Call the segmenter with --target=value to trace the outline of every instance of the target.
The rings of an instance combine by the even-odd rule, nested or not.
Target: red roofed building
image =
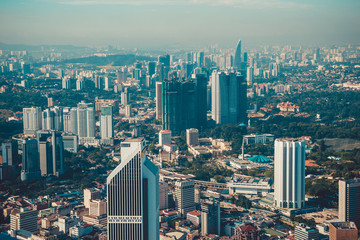
[[[193,210],[193,211],[187,213],[187,220],[192,222],[195,225],[200,225],[201,223],[201,212],[197,210]]]
[[[282,102],[278,104],[277,103],[277,108],[281,110],[279,111],[288,112],[293,112],[297,113],[300,112],[300,107],[295,105],[294,103],[288,101],[286,102]]]
[[[235,228],[235,234],[233,239],[236,240],[260,240],[261,238],[261,232],[258,228],[251,224],[245,224],[244,226],[238,227]]]

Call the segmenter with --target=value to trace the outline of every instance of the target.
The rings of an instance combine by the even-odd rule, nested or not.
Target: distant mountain
[[[0,41],[0,50],[19,51],[25,51],[23,50],[31,51],[41,51],[42,49],[46,50],[48,49],[55,48],[59,50],[76,50],[85,49],[88,47],[82,47],[70,45],[35,45],[17,44],[13,44],[1,43]]]
[[[137,61],[141,61],[143,60],[150,61],[155,60],[155,58],[147,56],[139,56],[131,54],[127,54],[125,55],[110,55],[103,57],[96,56],[92,56],[80,58],[68,59],[63,61],[63,63],[79,63],[92,65],[101,66],[111,65],[114,66],[121,66],[130,65]]]

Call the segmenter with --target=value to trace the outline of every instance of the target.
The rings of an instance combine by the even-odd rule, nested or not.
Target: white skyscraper
[[[91,138],[95,137],[95,114],[93,106],[89,104],[84,103],[80,103],[78,104],[77,113],[77,133],[80,138]]]
[[[41,129],[42,123],[42,115],[41,108],[39,107],[34,107],[30,108],[23,108],[23,118],[24,134],[28,136],[31,135],[35,135],[35,133],[36,131]]]
[[[107,179],[107,207],[108,215],[107,219],[108,227],[108,240],[117,240],[121,239],[132,240],[159,240],[159,181],[158,168],[149,160],[145,154],[145,140],[141,138],[139,139],[129,139],[121,143],[121,162],[112,172]]]
[[[302,208],[305,204],[305,141],[298,139],[275,139],[274,169],[275,183],[274,181],[275,191],[275,206],[285,208]]]
[[[159,133],[159,145],[162,146],[165,144],[171,144],[171,131],[169,130],[161,130]]]
[[[113,130],[113,121],[112,106],[110,105],[103,105],[101,109],[100,126],[102,143],[112,145],[113,141],[112,142],[114,133]]]

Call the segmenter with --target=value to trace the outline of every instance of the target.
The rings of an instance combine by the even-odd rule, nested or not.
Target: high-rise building
[[[45,109],[42,113],[42,129],[45,130],[54,130],[61,131],[64,129],[63,124],[63,112],[62,108],[58,107],[55,107],[50,109],[51,108]]]
[[[197,127],[198,122],[197,115],[196,86],[194,82],[181,82],[173,80],[171,81],[167,81],[162,83],[162,121],[163,129],[171,130],[174,135],[178,135],[182,132],[180,131],[184,131],[188,128]]]
[[[201,232],[203,236],[205,236],[209,234],[215,234],[220,236],[220,226],[221,222],[220,215],[220,203],[216,202],[214,198],[212,202],[210,201],[201,203]]]
[[[184,181],[179,181],[175,182],[175,186],[176,204],[177,210],[180,212],[182,216],[186,216],[188,212],[189,212],[195,209],[194,192],[194,181],[186,180]]]
[[[121,94],[121,104],[124,105],[128,105],[128,104],[130,100],[130,95],[127,88],[125,88],[123,92]]]
[[[81,77],[82,78],[78,78],[76,82],[76,90],[79,91],[83,89],[84,89],[85,85],[84,79]]]
[[[64,149],[70,152],[77,153],[78,151],[79,144],[79,140],[77,135],[73,134],[74,135],[63,135],[62,137],[63,139]]]
[[[171,144],[171,131],[169,130],[161,130],[159,133],[159,145],[163,147],[165,143],[166,144]]]
[[[10,229],[13,230],[24,230],[29,232],[34,233],[38,232],[37,217],[37,210],[34,210],[28,211],[22,208],[20,210],[18,209],[14,209],[10,215]]]
[[[168,184],[165,182],[159,182],[159,210],[167,209],[169,208],[168,197],[168,193],[169,189],[168,188]]]
[[[101,139],[103,144],[112,145],[113,145],[113,139],[114,135],[113,126],[113,119],[112,106],[110,105],[104,106],[102,106],[101,111],[100,123],[100,127]]]
[[[162,121],[162,82],[156,82],[156,89],[155,87],[156,93],[156,120],[161,121]]]
[[[360,178],[356,178],[358,179],[348,180],[340,180],[339,183],[339,220],[344,222],[349,221],[353,221],[359,229],[360,225]]]
[[[99,190],[92,188],[91,189],[87,188],[88,189],[84,189],[84,205],[86,208],[90,208],[90,203],[92,200],[96,200],[101,198],[101,192]]]
[[[197,122],[198,120],[196,127],[199,129],[205,128],[207,125],[207,91],[208,77],[205,76],[205,74],[196,74],[196,78],[194,80],[196,84],[196,104]]]
[[[12,166],[17,165],[18,155],[18,145],[16,141],[14,140],[9,140],[2,143],[2,163],[3,165]]]
[[[109,240],[127,239],[128,240],[159,240],[159,181],[158,168],[149,160],[145,154],[145,140],[141,138],[139,139],[128,139],[121,143],[121,162],[112,172],[107,179],[107,201],[108,223],[107,231]]]
[[[329,240],[339,240],[343,239],[350,240],[357,240],[358,238],[358,229],[354,222],[330,222],[329,225]]]
[[[41,108],[39,107],[34,107],[30,108],[23,108],[23,118],[24,134],[27,136],[34,136],[36,131],[41,129],[42,125],[42,115]]]
[[[77,124],[73,124],[77,126],[77,133],[80,139],[81,138],[94,138],[95,136],[95,114],[94,107],[90,104],[82,102],[78,104],[77,113]],[[71,111],[70,114],[71,116]]]
[[[66,76],[64,78],[63,76],[62,83],[62,88],[65,89],[71,89],[71,81],[70,77]]]
[[[40,163],[41,175],[46,175],[44,176],[50,175],[59,176],[63,174],[64,170],[64,159],[63,155],[64,149],[63,138],[61,132],[51,131],[38,131],[37,134],[38,149],[39,151]]]
[[[247,123],[247,117],[246,113],[247,107],[247,86],[243,75],[238,74],[233,72],[229,73],[213,71],[211,78],[211,86],[212,108],[212,118],[217,124],[238,123]]]
[[[192,129],[187,129],[186,132],[186,139],[187,145],[195,146],[199,145],[199,134],[198,129],[190,128]]]
[[[23,140],[22,151],[23,152],[22,161],[21,180],[24,181],[36,179],[41,179],[40,162],[38,147],[38,143],[36,139],[25,139],[27,140]]]
[[[252,67],[248,67],[247,69],[247,73],[246,77],[247,81],[247,85],[251,86],[253,82],[254,68]]]
[[[300,139],[284,139],[275,139],[274,170],[275,181],[274,184],[274,194],[275,206],[283,208],[301,208],[305,206],[305,142]]]
[[[319,233],[317,229],[315,228],[310,227],[305,225],[306,224],[300,224],[295,227],[295,240],[315,240],[319,239]]]
[[[106,201],[98,199],[94,200],[90,200],[89,213],[90,216],[94,216],[96,217],[101,216],[105,214],[106,214]]]
[[[241,68],[241,41],[240,39],[237,45],[234,59],[234,67],[235,69],[240,70]]]
[[[148,64],[148,72],[151,77],[154,73],[155,75],[156,66],[156,62],[149,61]]]

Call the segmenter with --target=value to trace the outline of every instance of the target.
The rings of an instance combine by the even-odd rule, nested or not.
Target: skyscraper
[[[274,197],[276,206],[283,208],[301,208],[305,206],[305,142],[300,139],[275,139],[274,169],[275,183],[274,181],[275,190]]]
[[[195,82],[196,84],[196,105],[197,121],[198,121],[196,126],[195,127],[199,129],[205,128],[207,125],[207,91],[208,77],[203,74],[196,74]]]
[[[24,181],[36,179],[41,179],[40,162],[38,148],[38,143],[36,139],[25,139],[27,140],[23,140],[23,144],[22,149],[23,152],[22,161],[21,180]]]
[[[163,129],[171,130],[174,135],[179,135],[180,133],[188,128],[196,127],[198,123],[197,116],[196,86],[194,82],[181,82],[173,80],[171,81],[167,81],[162,83],[162,121]]]
[[[224,72],[220,72],[214,71],[211,77],[211,86],[212,108],[212,118],[217,124],[238,123],[247,123],[247,117],[246,113],[247,107],[247,98],[246,94],[247,88],[244,76],[233,72],[228,73]]]
[[[107,188],[108,234],[108,239],[111,240],[125,239],[130,240],[159,240],[159,181],[158,168],[149,160],[145,154],[145,140],[141,138],[139,139],[128,139],[121,143],[121,162],[112,172],[107,179]]]
[[[27,136],[34,136],[36,131],[41,129],[42,123],[42,119],[41,108],[39,107],[34,107],[30,108],[23,108],[23,118],[24,134]]]
[[[101,139],[103,144],[112,145],[113,143],[114,132],[113,131],[113,119],[112,106],[110,105],[104,105],[106,106],[102,106],[101,111],[100,123],[101,131]]]
[[[212,202],[210,201],[201,203],[201,232],[203,236],[205,236],[209,234],[215,234],[220,236],[220,226],[221,222],[220,215],[220,203],[216,202],[214,198]]]
[[[159,182],[159,210],[167,209],[169,208],[168,193],[169,189],[168,184],[165,182]]]
[[[237,45],[234,59],[234,69],[240,70],[241,68],[241,41],[240,39]]]
[[[58,107],[52,107],[54,108],[49,108],[44,110],[42,113],[42,129],[45,130],[53,130],[62,131],[64,127],[63,126],[63,112],[62,108]]]
[[[17,164],[18,152],[18,145],[16,141],[14,140],[10,140],[3,143],[2,144],[2,162],[3,166],[5,164],[9,166],[12,166]]]
[[[95,116],[94,107],[90,104],[82,102],[78,104],[77,113],[77,133],[80,139],[81,138],[94,138],[95,136]]]
[[[156,94],[156,120],[161,121],[162,121],[162,82],[156,82],[156,90],[155,88]]]
[[[247,69],[247,73],[246,77],[247,81],[247,85],[251,86],[253,82],[253,79],[254,71],[253,67],[248,67]]]
[[[64,170],[64,157],[63,159],[64,147],[63,140],[60,132],[52,131],[38,131],[37,134],[38,148],[40,160],[41,175],[50,175],[59,176],[63,174]]]
[[[177,210],[183,215],[181,216],[186,216],[188,212],[189,212],[195,209],[194,190],[194,182],[189,180],[184,180],[186,181],[179,181],[175,182],[175,186],[176,204]]]
[[[352,221],[356,224],[359,229],[360,225],[360,179],[358,178],[359,179],[347,180],[340,180],[339,183],[339,220],[344,222],[348,221]]]

